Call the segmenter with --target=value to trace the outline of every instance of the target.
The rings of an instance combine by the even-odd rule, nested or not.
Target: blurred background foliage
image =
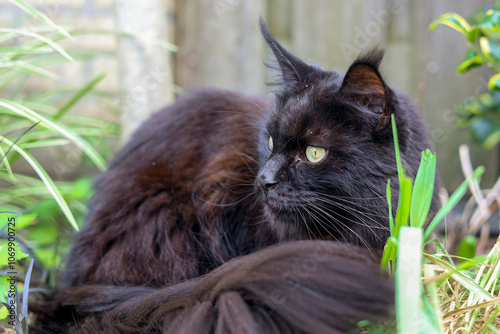
[[[491,8],[483,8],[469,18],[469,22],[461,16],[455,13],[446,14],[434,22],[430,29],[441,23],[449,26],[463,35],[467,42],[468,48],[465,57],[457,68],[457,74],[463,74],[476,67],[486,66],[492,69],[494,73],[488,80],[488,91],[476,96],[467,97],[460,105],[457,125],[461,128],[469,128],[471,137],[476,143],[487,149],[491,149],[497,146],[500,141],[500,19],[499,4]]]
[[[55,269],[59,268],[63,254],[67,252],[74,231],[82,225],[87,209],[87,203],[92,194],[92,176],[83,176],[75,180],[55,180],[38,160],[52,151],[56,156],[65,156],[70,152],[75,155],[77,163],[65,168],[74,168],[80,166],[94,166],[92,175],[97,171],[104,171],[113,151],[109,141],[118,135],[118,125],[108,120],[93,116],[73,114],[71,109],[81,101],[90,97],[102,101],[102,108],[107,108],[105,101],[110,99],[110,95],[96,89],[97,84],[104,78],[105,74],[100,74],[82,86],[64,85],[57,86],[53,89],[27,89],[31,80],[38,77],[56,82],[60,80],[54,69],[71,63],[104,56],[97,50],[79,50],[72,55],[71,46],[62,49],[60,42],[73,39],[73,35],[85,34],[84,31],[68,31],[52,22],[48,17],[28,4],[19,0],[12,0],[13,4],[20,8],[29,19],[17,28],[0,26],[0,219],[1,225],[0,254],[6,255],[9,249],[8,219],[15,218],[15,226],[10,225],[15,231],[16,242],[15,257],[18,262],[14,265],[21,288],[28,263],[26,257],[34,259],[34,269],[31,273],[32,284],[53,288],[55,284]],[[7,266],[8,258],[0,255],[0,270],[3,276],[13,268]],[[6,289],[1,289],[0,302],[7,302]],[[0,310],[0,318],[5,318],[6,310],[4,306]],[[2,276],[2,284],[7,278]]]

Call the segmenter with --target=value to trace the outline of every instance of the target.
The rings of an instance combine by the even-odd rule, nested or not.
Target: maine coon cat
[[[393,287],[391,282],[379,274],[377,258],[388,236],[388,207],[385,195],[387,180],[391,178],[392,194],[398,194],[398,181],[390,116],[395,115],[402,159],[409,176],[415,177],[422,150],[431,146],[421,116],[406,96],[386,85],[378,69],[383,53],[375,49],[359,56],[344,75],[305,63],[277,44],[261,20],[261,30],[277,61],[280,83],[274,101],[218,89],[206,89],[192,92],[144,123],[96,182],[96,189],[85,225],[77,235],[67,261],[65,276],[58,292],[48,300],[33,307],[38,316],[35,332],[115,333],[345,333],[355,328],[356,322],[363,319],[379,320],[386,318],[392,305]]]

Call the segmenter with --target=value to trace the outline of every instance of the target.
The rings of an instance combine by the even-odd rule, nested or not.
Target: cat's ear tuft
[[[261,16],[260,21],[260,28],[263,36],[275,56],[281,72],[284,83],[287,86],[295,86],[300,83],[305,83],[310,74],[315,70],[313,68],[305,63],[297,57],[290,53],[273,38],[268,29],[264,21]]]
[[[339,93],[343,101],[351,105],[356,109],[369,114],[371,119],[376,118],[376,130],[381,130],[385,128],[390,121],[389,106],[389,91],[380,74],[378,68],[384,54],[383,50],[372,50],[370,52],[360,55],[356,61],[351,65],[344,78]]]

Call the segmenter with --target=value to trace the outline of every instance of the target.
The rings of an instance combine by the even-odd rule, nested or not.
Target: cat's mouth
[[[307,239],[318,237],[312,235],[308,227],[310,218],[308,213],[308,209],[305,206],[305,201],[299,192],[274,189],[263,191],[263,203],[264,211],[268,216],[270,226],[281,241],[292,240]]]
[[[279,216],[292,216],[296,214],[297,209],[303,206],[304,202],[302,198],[297,193],[297,192],[282,190],[277,187],[275,187],[268,190],[263,191],[264,203],[267,207],[274,215]]]

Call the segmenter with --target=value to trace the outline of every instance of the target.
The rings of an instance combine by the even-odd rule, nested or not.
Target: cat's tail
[[[36,308],[35,313],[39,313],[35,333],[67,332],[74,333],[170,333],[174,334],[243,333],[347,333],[356,328],[357,322],[361,320],[379,321],[388,319],[394,300],[394,283],[379,273],[379,267],[366,250],[345,244],[323,241],[297,241],[276,246],[230,261],[203,277],[158,289],[142,287],[90,286],[75,287],[60,293],[54,300]]]

